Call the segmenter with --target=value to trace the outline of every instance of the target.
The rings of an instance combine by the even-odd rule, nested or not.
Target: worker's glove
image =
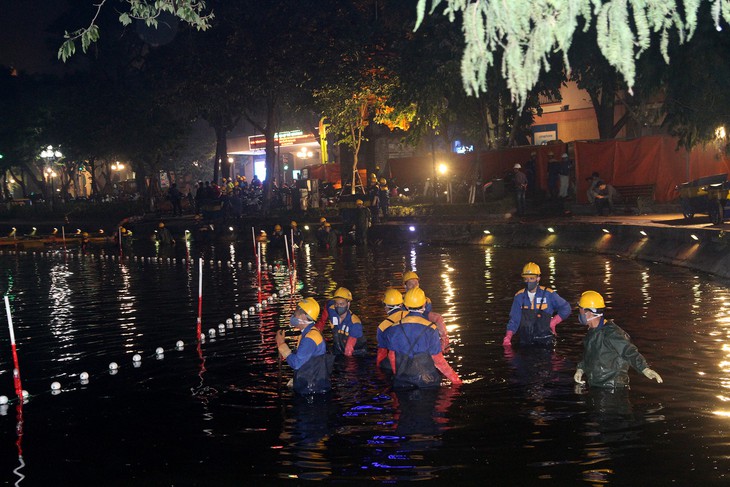
[[[642,372],[647,378],[656,380],[658,384],[663,382],[663,380],[659,374],[653,370],[649,368],[645,368]]]
[[[556,315],[551,318],[550,323],[550,328],[553,334],[557,336],[556,327],[559,323],[563,321],[563,319],[559,316],[561,315]]]
[[[579,384],[585,384],[585,382],[582,378],[584,372],[581,368],[577,369],[574,375],[574,381]]]
[[[513,332],[511,331],[507,331],[504,337],[502,344],[504,346],[511,346],[511,339],[513,335]]]
[[[448,351],[450,340],[447,334],[445,334],[440,336],[441,347],[442,353],[444,353]]]

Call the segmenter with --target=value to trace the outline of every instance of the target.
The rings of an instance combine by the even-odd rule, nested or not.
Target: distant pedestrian
[[[168,197],[172,205],[172,212],[173,216],[182,215],[182,210],[181,203],[182,195],[178,188],[176,183],[173,183],[168,191]]]
[[[525,198],[528,185],[528,180],[525,174],[521,170],[521,164],[517,163],[513,166],[514,176],[514,181],[516,196],[516,200],[517,214],[520,216],[525,216],[526,204]]]
[[[560,161],[558,170],[559,178],[559,189],[558,196],[563,199],[567,198],[570,180],[570,177],[573,165],[569,158],[568,153],[563,153]]]

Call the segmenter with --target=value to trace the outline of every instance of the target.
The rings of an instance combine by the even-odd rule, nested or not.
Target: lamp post
[[[50,203],[51,209],[53,209],[54,199],[54,179],[57,175],[52,166],[59,159],[63,156],[61,152],[54,149],[52,145],[49,145],[42,151],[40,155],[46,162],[47,166],[44,172],[46,176],[46,183],[50,178],[51,186],[51,192]]]

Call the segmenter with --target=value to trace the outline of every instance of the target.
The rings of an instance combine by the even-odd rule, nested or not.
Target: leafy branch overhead
[[[143,21],[147,26],[156,28],[161,14],[168,13],[189,24],[199,30],[207,30],[210,26],[210,22],[213,18],[213,12],[206,13],[206,3],[202,0],[117,0],[123,4],[127,4],[126,9],[119,14],[119,20],[122,25],[127,26],[131,24],[133,20]],[[82,28],[72,32],[65,32],[64,41],[58,51],[58,58],[65,62],[76,53],[76,42],[80,40],[82,51],[86,52],[91,44],[99,40],[100,30],[96,23],[100,13],[108,0],[100,0],[96,6],[96,12],[88,27]]]
[[[467,94],[476,95],[487,90],[487,70],[495,64],[494,52],[499,49],[504,50],[500,69],[515,102],[523,107],[530,91],[536,85],[542,69],[550,71],[549,56],[555,51],[562,52],[566,70],[571,70],[567,54],[580,19],[584,20],[582,30],[587,31],[595,17],[598,44],[604,57],[624,78],[630,91],[634,84],[636,72],[635,60],[650,47],[652,35],[658,35],[660,48],[665,61],[669,62],[668,50],[670,34],[675,31],[680,43],[690,39],[696,29],[698,8],[703,1],[710,3],[712,16],[716,29],[721,30],[720,17],[730,24],[730,0],[508,0],[418,0],[416,30],[423,21],[430,3],[430,15],[441,5],[445,3],[444,14],[453,22],[462,13],[462,29],[466,44],[462,59],[462,80]]]

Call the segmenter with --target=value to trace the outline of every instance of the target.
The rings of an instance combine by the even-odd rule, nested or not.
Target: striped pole
[[[199,289],[198,296],[198,306],[197,329],[197,337],[199,343],[201,339],[202,325],[202,287],[203,265],[203,261],[202,256],[199,260],[199,274],[198,285]]]
[[[65,226],[62,226],[62,237],[64,249],[64,253],[66,250],[66,243],[65,230]]]
[[[261,242],[258,242],[257,266],[258,272],[258,299],[259,305],[262,301],[261,296],[262,287],[261,282],[262,279],[261,274]]]
[[[287,260],[288,271],[291,291],[291,296],[295,295],[294,294],[293,274],[292,273],[290,255],[289,251],[289,247],[286,236],[284,236],[285,240],[285,244]]]
[[[6,295],[4,298],[6,308],[8,325],[9,327],[12,354],[14,363],[14,368],[13,372],[15,389],[21,403],[23,399],[18,357],[17,354],[15,338],[8,296]]]

